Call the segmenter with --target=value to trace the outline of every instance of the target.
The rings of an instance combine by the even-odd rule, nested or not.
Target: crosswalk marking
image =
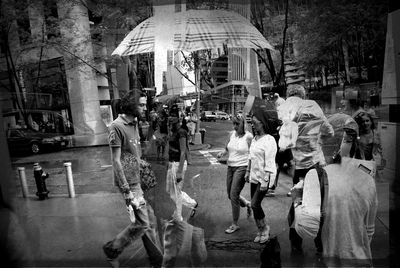
[[[217,151],[215,150],[200,151],[202,150],[198,151],[209,161],[211,165],[221,165],[220,162],[209,152],[219,152],[220,150]]]
[[[201,152],[217,153],[223,151],[223,148],[218,148],[210,150],[200,151]]]

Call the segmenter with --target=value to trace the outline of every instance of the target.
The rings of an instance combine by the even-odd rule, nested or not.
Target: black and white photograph
[[[0,0],[0,227],[0,265],[7,268],[44,267],[255,267],[266,268],[297,267],[400,267],[399,226],[396,215],[400,215],[400,3],[392,0],[33,0]]]

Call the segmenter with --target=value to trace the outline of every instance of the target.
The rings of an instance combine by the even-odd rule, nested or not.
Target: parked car
[[[200,116],[201,121],[212,121],[216,122],[217,117],[215,113],[216,112],[208,111],[203,111],[201,114],[201,118]]]
[[[7,139],[9,147],[10,153],[26,153],[37,154],[50,149],[62,149],[67,147],[69,142],[67,137],[60,135],[56,133],[45,133],[27,129],[20,128],[22,129],[14,128],[16,129],[7,129]]]
[[[224,120],[229,120],[230,118],[230,117],[227,113],[218,111],[217,113],[216,111],[216,115],[217,119]]]

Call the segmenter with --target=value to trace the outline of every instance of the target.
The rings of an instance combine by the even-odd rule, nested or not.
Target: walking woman
[[[229,134],[229,138],[224,151],[220,152],[216,157],[220,158],[228,152],[228,157],[227,161],[228,167],[226,184],[227,182],[227,189],[228,197],[231,201],[232,211],[232,216],[233,220],[231,225],[224,232],[230,234],[240,229],[238,222],[240,214],[240,207],[247,207],[247,216],[251,218],[251,203],[243,197],[240,194],[245,184],[245,175],[247,168],[249,152],[249,149],[253,135],[249,132],[245,130],[245,122],[243,117],[235,116],[233,119],[233,126],[234,130]]]
[[[171,133],[169,140],[169,161],[167,175],[166,190],[170,195],[171,199],[175,202],[176,208],[173,217],[179,220],[183,220],[182,213],[182,205],[192,208],[191,217],[194,216],[195,210],[198,205],[198,203],[183,191],[182,191],[185,173],[187,168],[187,161],[189,156],[188,133],[181,125],[184,118],[179,117],[179,113],[174,111],[176,110],[172,106],[170,114],[169,123]]]
[[[254,217],[258,230],[257,235],[254,240],[255,243],[264,243],[268,241],[270,228],[266,223],[264,212],[261,205],[263,199],[268,190],[270,180],[274,180],[276,176],[277,170],[275,160],[277,149],[277,145],[275,139],[271,134],[274,132],[273,125],[262,111],[255,111],[252,117],[252,125],[254,136],[250,146],[248,167],[246,171],[245,179],[250,182],[251,198],[251,205]]]
[[[167,144],[168,140],[168,116],[165,110],[161,111],[160,116],[157,121],[157,126],[154,135],[156,137],[156,141],[155,141],[157,149],[157,160],[164,160],[164,156],[165,148]]]
[[[385,161],[383,158],[380,134],[377,130],[373,119],[372,115],[363,110],[359,110],[358,112],[353,115],[354,120],[356,121],[359,127],[359,138],[358,142],[360,151],[360,155],[355,157],[367,160],[374,160],[377,165],[378,172],[376,172],[377,179],[380,179],[381,177],[380,171],[385,167]]]

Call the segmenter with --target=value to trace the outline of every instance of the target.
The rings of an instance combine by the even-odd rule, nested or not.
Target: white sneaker
[[[260,238],[259,244],[260,243],[262,244],[265,243],[269,240],[270,227],[267,225],[265,230],[261,233]]]
[[[231,224],[233,225],[229,226],[229,228],[225,230],[225,233],[230,234],[240,229],[241,228],[237,225]]]
[[[259,232],[257,232],[257,235],[254,240],[255,243],[259,243],[261,238],[261,233]]]

